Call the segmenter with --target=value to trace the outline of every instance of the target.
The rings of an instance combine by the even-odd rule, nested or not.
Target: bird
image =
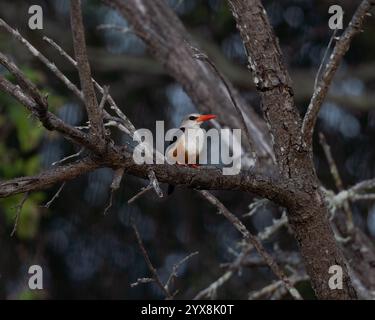
[[[175,162],[180,165],[186,165],[195,168],[199,166],[199,156],[204,148],[205,138],[205,133],[200,126],[205,122],[216,118],[216,115],[212,114],[203,114],[193,113],[184,117],[179,127],[179,135],[175,135],[173,140],[170,143],[166,151],[166,156],[168,160]],[[174,189],[174,185],[168,185],[168,195],[172,193]]]

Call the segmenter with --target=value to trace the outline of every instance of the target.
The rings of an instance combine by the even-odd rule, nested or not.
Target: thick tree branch
[[[96,169],[101,166],[89,158],[84,158],[82,160],[66,165],[47,170],[35,176],[17,178],[6,181],[0,181],[0,198],[2,198],[21,193],[45,189],[57,183],[71,180],[79,176]]]
[[[312,152],[301,151],[300,144],[302,122],[294,103],[290,77],[283,62],[282,55],[279,45],[268,19],[266,12],[260,0],[228,0],[242,38],[249,60],[249,66],[253,74],[255,83],[262,99],[262,107],[265,118],[273,137],[275,154],[281,176],[288,185],[291,197],[286,205],[288,212],[288,218],[300,248],[307,272],[311,279],[312,286],[320,299],[348,299],[356,298],[356,293],[352,286],[343,255],[335,240],[333,232],[327,218],[328,212],[324,197],[319,188],[319,182],[316,175],[313,161]],[[343,290],[331,290],[328,285],[329,275],[328,271],[330,266],[338,264],[343,268]]]
[[[300,132],[301,121],[293,100],[293,91],[291,85],[291,80],[283,62],[282,54],[277,40],[274,34],[264,9],[260,1],[250,1],[235,0],[229,1],[230,7],[237,23],[237,27],[241,34],[248,57],[249,67],[253,74],[253,79],[262,99],[262,108],[265,118],[270,130],[274,143],[273,147],[280,171],[284,177],[290,177],[290,170],[289,165],[294,159],[295,153],[293,150]]]
[[[126,151],[111,151],[111,148],[106,159],[96,160],[85,159],[71,164],[47,170],[36,176],[16,178],[8,181],[0,182],[0,198],[28,191],[34,191],[44,189],[56,183],[66,181],[85,173],[104,166],[114,168],[119,168],[123,167],[126,173],[145,179],[149,179],[149,172],[153,171],[158,181],[170,184],[180,185],[189,188],[213,190],[237,190],[254,193],[262,197],[266,197],[282,203],[287,198],[284,184],[279,184],[278,180],[254,174],[249,174],[246,170],[236,175],[223,176],[221,170],[216,168],[204,167],[198,169],[166,164],[147,164],[139,165],[135,163],[131,153]]]
[[[315,89],[311,99],[303,122],[302,131],[302,141],[305,148],[312,148],[312,140],[314,129],[318,114],[323,102],[327,95],[334,76],[344,56],[349,49],[352,41],[355,36],[362,31],[363,24],[366,16],[369,12],[371,8],[375,4],[375,0],[363,0],[357,9],[344,33],[340,37],[335,46],[331,55],[316,89]]]

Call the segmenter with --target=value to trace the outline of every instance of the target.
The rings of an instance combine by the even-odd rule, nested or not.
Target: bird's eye
[[[195,120],[198,118],[195,116],[191,116],[190,115],[189,120]]]

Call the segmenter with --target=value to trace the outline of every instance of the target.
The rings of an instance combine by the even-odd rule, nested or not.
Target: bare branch
[[[54,195],[44,206],[45,208],[49,208],[52,204],[60,195],[60,194],[64,187],[66,183],[65,181],[64,181],[58,190]]]
[[[335,46],[317,87],[314,92],[309,104],[302,126],[302,141],[305,148],[312,148],[312,141],[313,133],[318,114],[324,100],[327,94],[335,73],[339,66],[344,56],[349,49],[352,41],[355,36],[362,31],[365,18],[367,14],[375,3],[373,0],[363,0],[357,9],[344,33],[340,37]]]
[[[153,188],[153,187],[150,183],[149,185],[143,188],[134,196],[130,199],[128,200],[128,204],[131,204],[132,203],[144,194],[150,190],[154,189]]]
[[[150,184],[154,189],[157,195],[161,198],[164,196],[163,193],[163,192],[160,187],[159,183],[155,175],[155,172],[151,170],[150,172],[149,170],[148,176],[150,180]]]
[[[329,52],[334,39],[335,39],[337,32],[338,29],[335,29],[332,34],[331,36],[328,44],[325,51],[320,65],[314,81],[314,91],[316,90],[321,76],[321,72],[328,56],[328,54]]]
[[[121,110],[117,105],[111,95],[108,95],[107,98],[111,108],[114,110],[120,119],[123,126],[122,127],[123,131],[132,136],[133,136],[135,129],[134,125],[130,121]],[[61,55],[77,69],[77,62],[68,54],[55,42],[47,37],[43,37],[43,39],[59,52],[60,56]],[[92,82],[100,93],[104,95],[104,89],[96,80],[92,78]],[[105,118],[111,120],[110,116],[105,110]],[[81,99],[83,102],[83,96],[81,93]],[[118,123],[117,119],[112,119],[117,123]]]
[[[251,300],[264,298],[264,296],[272,296],[272,299],[276,299],[276,294],[279,299],[285,294],[285,287],[283,287],[283,283],[279,280],[272,283],[257,291],[250,293],[248,299]],[[293,286],[302,281],[306,281],[310,278],[304,273],[298,273],[294,274],[288,278],[290,282],[291,282]]]
[[[81,9],[81,0],[71,0],[70,15],[74,49],[81,85],[85,100],[85,104],[91,126],[91,128],[94,138],[99,145],[103,148],[105,142],[103,120],[103,113],[99,108],[93,85],[92,83],[91,70],[87,55],[83,23]]]
[[[228,83],[227,79],[225,77],[216,66],[213,62],[207,55],[203,53],[196,47],[192,47],[192,50],[195,52],[194,57],[198,59],[202,60],[209,64],[217,74],[224,85],[232,103],[239,117],[240,122],[242,127],[242,129],[245,133],[247,141],[249,145],[249,149],[252,153],[252,158],[256,161],[257,157],[253,139],[250,133],[244,118],[243,112],[238,104],[231,91],[232,89]]]
[[[163,285],[163,284],[158,274],[156,269],[154,267],[144,246],[141,238],[137,228],[134,222],[132,222],[132,227],[136,236],[137,241],[140,248],[145,261],[152,275],[152,278],[165,295],[167,299],[173,299],[173,295],[171,295],[167,287]]]
[[[100,167],[100,165],[89,158],[85,158],[81,160],[67,165],[61,166],[47,170],[35,176],[15,178],[8,181],[0,181],[0,199],[15,194],[45,189],[57,183],[71,180],[81,175]]]
[[[77,96],[81,96],[83,100],[83,96],[78,88],[57,68],[55,64],[50,61],[33,46],[24,38],[22,37],[20,33],[9,26],[5,21],[0,18],[0,27],[7,31],[8,33],[26,47],[29,52],[38,59],[52,72]]]
[[[52,166],[58,165],[68,160],[78,157],[83,153],[84,149],[85,148],[81,148],[78,152],[71,155],[65,157],[59,160],[52,163]]]
[[[0,198],[9,196],[14,194],[44,189],[56,183],[66,181],[93,170],[99,167],[125,168],[127,173],[142,178],[149,179],[149,172],[154,171],[156,177],[159,182],[184,186],[190,188],[198,189],[235,190],[241,190],[247,192],[253,192],[261,196],[268,197],[276,201],[282,201],[285,193],[285,185],[277,180],[263,176],[248,173],[247,171],[243,171],[236,175],[229,176],[223,176],[220,169],[212,168],[200,168],[196,169],[176,165],[162,164],[136,164],[131,153],[115,148],[109,149],[104,160],[85,158],[77,162],[47,170],[35,176],[17,178],[6,181],[0,181]]]
[[[102,24],[98,26],[97,25],[97,30],[113,30],[118,31],[125,34],[128,33],[132,32],[132,30],[130,28],[124,27],[118,25],[112,24]]]
[[[146,284],[151,283],[156,281],[152,278],[138,278],[136,282],[130,284],[130,285],[132,288],[138,286],[140,284]]]
[[[65,123],[59,118],[53,114],[47,111],[44,107],[39,105],[30,97],[26,94],[24,92],[20,87],[13,84],[2,76],[0,74],[0,90],[5,92],[12,96],[28,109],[31,113],[38,117],[39,119],[48,130],[55,130],[59,132],[64,135],[67,139],[72,141],[78,145],[85,146],[89,149],[97,151],[97,146],[91,143],[88,135]],[[18,76],[25,76],[18,70],[19,71]]]
[[[124,168],[120,168],[116,170],[115,170],[110,188],[111,190],[110,194],[110,198],[108,206],[105,208],[104,213],[105,215],[112,206],[113,196],[115,192],[119,189],[124,173]]]
[[[215,281],[212,283],[206,288],[200,291],[194,298],[194,300],[199,300],[208,297],[211,299],[215,299],[218,289],[231,278],[234,272],[231,270],[229,270],[226,272]]]
[[[331,174],[332,175],[336,186],[339,192],[343,191],[344,189],[343,183],[341,178],[336,164],[334,159],[332,155],[331,149],[327,142],[325,137],[323,133],[319,133],[320,143],[322,146],[329,165],[330,170]],[[345,211],[346,217],[347,231],[350,233],[353,229],[354,225],[353,223],[352,212],[349,201],[345,200],[343,203],[344,213]]]
[[[173,266],[172,271],[165,285],[165,288],[170,291],[171,289],[170,287],[172,286],[178,276],[177,271],[178,273],[178,269],[182,266],[181,265],[185,263],[200,252],[197,251],[192,253],[191,253],[175,264]]]
[[[252,244],[258,252],[263,258],[274,273],[284,284],[290,293],[294,298],[299,300],[302,299],[299,293],[291,284],[289,280],[281,269],[274,260],[271,255],[267,253],[267,252],[261,243],[256,236],[252,235],[238,218],[234,215],[215,197],[211,193],[201,190],[200,193],[204,197],[212,204],[217,207],[220,212],[224,215],[226,219],[230,221],[237,230],[241,233],[245,240]]]
[[[199,292],[194,298],[194,300],[198,300],[207,297],[213,299],[216,295],[218,289],[229,280],[230,280],[235,273],[240,269],[247,256],[252,250],[254,248],[252,244],[247,243],[240,253],[232,263],[228,266],[228,270],[221,276],[207,287]],[[261,240],[265,240],[267,239],[283,226],[287,224],[287,218],[285,212],[284,212],[281,218],[274,221],[272,225],[268,227],[262,232],[261,232],[256,236]]]
[[[11,236],[13,236],[17,230],[19,220],[23,206],[27,199],[30,193],[26,192],[20,202],[20,203],[15,206],[16,212],[14,225],[13,229],[11,233]]]

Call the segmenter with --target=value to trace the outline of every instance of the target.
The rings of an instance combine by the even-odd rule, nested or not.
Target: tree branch
[[[318,298],[325,299],[351,299],[356,298],[356,293],[352,285],[342,252],[336,242],[328,218],[328,209],[324,200],[324,196],[319,188],[320,184],[315,171],[312,151],[300,149],[302,122],[294,102],[290,77],[284,64],[281,51],[276,37],[268,20],[267,14],[260,0],[228,0],[239,31],[246,49],[250,68],[253,74],[255,83],[262,100],[262,108],[266,122],[269,126],[274,143],[274,150],[281,178],[287,183],[290,194],[289,202],[285,206],[288,210],[288,218],[301,252],[306,269]],[[328,272],[330,265],[339,264],[343,269],[343,290],[338,291],[331,290],[328,285],[329,276]]]
[[[101,166],[89,158],[85,158],[81,160],[67,165],[61,166],[41,172],[40,174],[34,176],[17,178],[6,181],[0,181],[0,198],[2,198],[21,193],[45,189],[57,183],[71,180],[77,177],[100,167]]]
[[[204,168],[190,168],[177,165],[161,164],[145,164],[139,165],[134,162],[132,153],[123,150],[121,155],[119,150],[114,150],[110,149],[105,159],[94,159],[86,158],[71,164],[47,170],[35,176],[18,178],[7,181],[0,182],[0,198],[9,196],[14,194],[44,189],[56,183],[66,181],[93,170],[99,167],[124,168],[126,173],[145,179],[149,179],[149,172],[153,171],[158,181],[170,184],[179,185],[189,188],[213,190],[237,190],[254,193],[262,197],[266,197],[277,202],[283,202],[286,198],[285,192],[286,185],[281,183],[276,179],[270,178],[262,175],[250,174],[246,171],[242,171],[236,175],[231,175],[223,176],[220,169],[210,167]]]
[[[267,252],[261,243],[256,236],[252,235],[238,218],[233,214],[214,196],[210,193],[202,190],[200,193],[205,198],[212,204],[217,207],[220,213],[224,215],[227,220],[242,234],[243,238],[253,246],[264,260],[273,272],[284,284],[287,289],[294,299],[300,300],[302,299],[298,291],[294,288],[289,280],[283,271],[278,265],[271,255]]]
[[[362,31],[365,18],[367,14],[375,3],[375,0],[363,0],[357,9],[344,33],[340,37],[335,46],[323,73],[318,85],[313,94],[303,121],[302,130],[302,141],[305,148],[312,148],[312,140],[314,129],[318,114],[323,102],[327,95],[334,76],[344,56],[349,49],[352,41],[355,36]]]
[[[247,244],[242,250],[240,254],[236,258],[229,266],[228,270],[221,276],[207,287],[196,294],[193,300],[198,300],[207,297],[213,298],[216,294],[217,290],[233,276],[241,267],[247,256],[252,250],[254,248],[252,244]],[[274,222],[271,226],[267,227],[263,232],[258,233],[257,238],[263,241],[267,239],[283,226],[287,224],[287,218],[284,212],[282,217]]]
[[[63,135],[68,139],[79,145],[84,146],[91,150],[98,151],[97,146],[91,143],[88,135],[62,121],[62,120],[53,114],[48,111],[46,111],[44,107],[39,105],[30,97],[18,86],[13,84],[6,79],[0,75],[0,90],[4,91],[13,97],[19,102],[23,105],[33,114],[37,117],[48,130],[55,130],[59,132]],[[20,76],[22,72],[18,72],[18,76]]]
[[[107,100],[110,105],[111,109],[115,111],[119,119],[115,119],[111,116],[105,111],[105,119],[110,120],[114,120],[117,124],[119,121],[123,125],[122,127],[124,132],[132,136],[136,130],[134,126],[131,122],[125,115],[118,106],[110,94],[107,95]],[[47,37],[43,37],[43,40],[50,44],[53,48],[57,50],[60,55],[62,56],[71,64],[72,64],[76,69],[78,65],[76,61],[65,51],[55,42]],[[104,95],[104,88],[96,80],[92,78],[91,80],[99,92]],[[79,90],[77,89],[80,94],[77,96],[84,102],[83,96]]]
[[[253,74],[253,80],[262,99],[262,109],[272,137],[274,142],[273,148],[280,172],[285,178],[290,178],[290,168],[289,164],[294,161],[295,153],[295,147],[300,131],[301,121],[293,100],[293,91],[291,85],[291,80],[283,62],[282,54],[277,40],[270,24],[268,20],[266,12],[259,0],[243,1],[245,0],[230,0],[229,2],[232,13],[237,23],[237,28],[241,35],[248,56],[249,68]]]
[[[105,143],[105,135],[103,123],[103,112],[100,110],[92,82],[91,71],[90,65],[87,56],[83,23],[82,19],[81,4],[81,0],[71,0],[70,15],[74,50],[78,68],[81,86],[85,100],[85,104],[91,126],[92,133],[95,141],[97,142],[99,146],[103,148]]]

